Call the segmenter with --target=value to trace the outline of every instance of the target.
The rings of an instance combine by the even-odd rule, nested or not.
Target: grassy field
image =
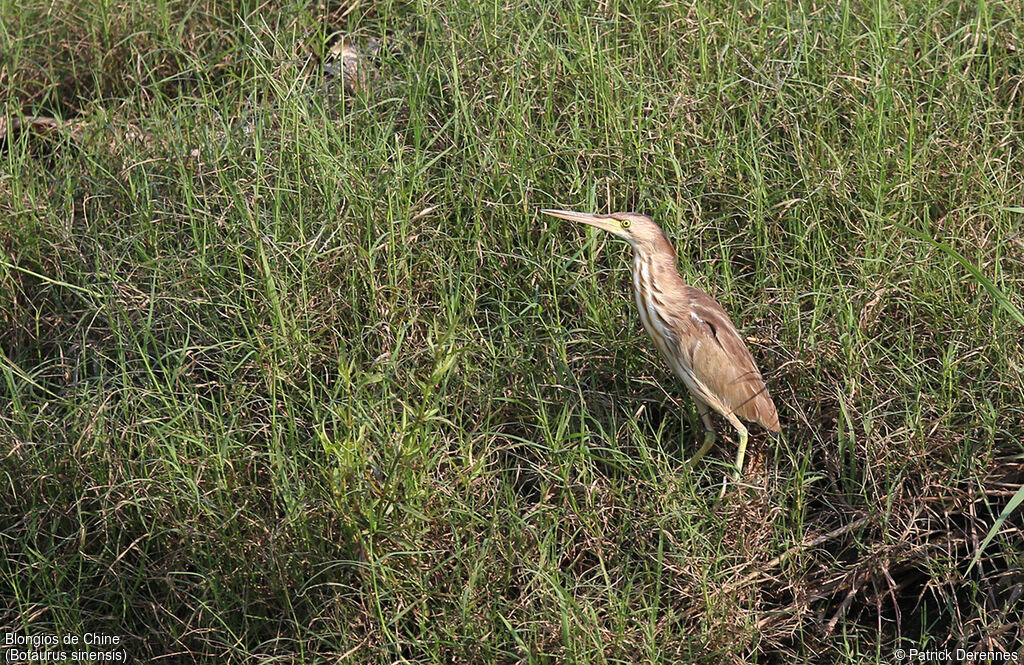
[[[971,556],[1024,478],[1024,341],[1014,313],[1024,307],[1024,12],[1021,1],[726,2],[328,2],[0,0],[0,437],[0,632],[19,636],[116,635],[133,663],[894,663],[897,648],[1013,651],[1024,641],[1021,517],[1015,512],[970,570]],[[677,245],[681,273],[719,299],[741,327],[778,403],[784,436],[776,442],[754,429],[746,479],[717,498],[735,443],[724,438],[692,473],[681,466],[702,436],[692,402],[655,353],[631,302],[628,247],[608,236],[539,215],[544,207],[650,213]],[[340,34],[365,53],[356,86],[341,83]]]

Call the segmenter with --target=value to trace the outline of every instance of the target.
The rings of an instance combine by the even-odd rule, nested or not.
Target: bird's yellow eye
[[[628,219],[624,219],[620,221],[621,226],[624,228],[629,228],[631,221]]]

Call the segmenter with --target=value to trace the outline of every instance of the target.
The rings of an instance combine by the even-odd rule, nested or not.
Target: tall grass
[[[0,138],[0,543],[0,624],[21,635],[116,633],[137,661],[350,663],[891,662],[896,648],[1014,649],[1020,642],[1020,515],[1010,515],[972,570],[968,562],[1022,479],[1020,426],[1024,419],[1022,327],[998,302],[1022,304],[1022,13],[1016,2],[652,3],[629,0],[523,6],[477,3],[288,4],[83,1],[0,3],[0,81],[6,101]],[[691,401],[657,357],[632,307],[626,249],[608,238],[538,216],[540,207],[650,213],[676,243],[682,274],[718,298],[742,327],[779,407],[785,435],[777,444],[755,431],[748,476],[719,503],[716,489],[734,449],[726,440],[690,474],[681,467],[700,435]],[[368,85],[348,90],[329,57],[341,33],[358,46],[380,40]]]

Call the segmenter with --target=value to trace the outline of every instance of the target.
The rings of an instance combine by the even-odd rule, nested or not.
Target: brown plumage
[[[713,409],[725,417],[736,429],[740,439],[736,460],[736,477],[741,472],[747,440],[747,430],[740,420],[757,423],[772,432],[780,432],[777,410],[749,351],[727,314],[718,302],[698,288],[685,284],[676,268],[674,249],[661,229],[648,217],[636,213],[588,214],[557,210],[542,210],[545,214],[607,230],[629,242],[634,251],[632,275],[636,302],[642,323],[664,359],[693,395],[706,430],[704,443],[688,464],[692,465],[702,457],[716,439],[708,410]]]

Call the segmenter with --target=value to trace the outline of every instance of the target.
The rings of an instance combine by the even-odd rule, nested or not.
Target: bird
[[[632,279],[635,299],[642,323],[662,357],[693,396],[705,430],[703,444],[686,464],[690,470],[704,456],[717,439],[711,419],[711,409],[720,414],[736,429],[739,440],[732,478],[738,480],[742,472],[749,432],[742,421],[756,423],[774,434],[781,431],[777,409],[749,350],[723,307],[703,290],[687,284],[677,271],[675,249],[661,228],[648,216],[634,212],[603,214],[544,209],[542,213],[557,218],[588,225],[607,231],[629,243],[633,251]]]

